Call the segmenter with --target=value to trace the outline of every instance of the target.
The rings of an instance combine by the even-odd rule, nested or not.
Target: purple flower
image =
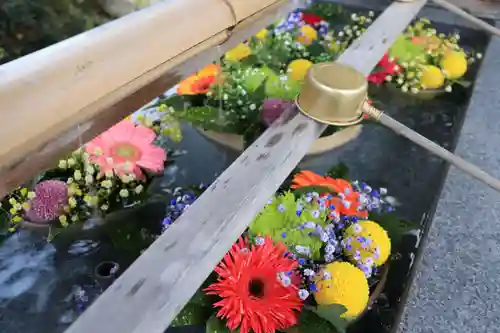
[[[275,121],[289,108],[294,104],[291,102],[276,98],[272,99],[268,99],[264,101],[263,106],[261,112],[261,119],[262,123],[266,126],[270,126]]]

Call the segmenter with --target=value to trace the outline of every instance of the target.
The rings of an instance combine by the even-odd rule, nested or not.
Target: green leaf
[[[182,110],[175,111],[177,118],[191,124],[196,127],[201,127],[207,130],[224,131],[224,126],[216,121],[220,116],[220,111],[218,108],[209,106],[205,106],[201,107],[193,107]]]
[[[166,105],[167,107],[171,107],[175,110],[183,110],[185,107],[186,101],[184,96],[175,94],[165,98],[163,98],[158,101],[150,106],[153,107],[158,107],[161,105]]]
[[[454,80],[453,82],[465,88],[466,88],[470,87],[472,83],[470,81],[464,80]]]
[[[222,320],[218,319],[215,315],[212,315],[206,324],[206,333],[236,333],[240,330],[232,331],[228,328],[227,327]]]
[[[341,315],[347,311],[346,307],[342,305],[338,304],[333,304],[331,305],[319,305],[315,307],[308,306],[307,309],[313,312],[321,318],[327,321],[335,327],[339,333],[345,333],[349,322],[348,320],[341,317]]]
[[[211,304],[209,301],[207,296],[202,290],[198,289],[189,302],[200,306],[210,306]]]
[[[204,325],[207,321],[210,315],[208,309],[193,303],[188,303],[179,313],[172,322],[171,326],[176,327],[174,326],[197,325]]]
[[[397,215],[390,213],[386,213],[380,214],[374,213],[370,213],[369,219],[376,222],[387,231],[392,243],[395,244],[399,243],[402,239],[403,235],[408,232],[419,228],[419,224],[415,222],[401,219]]]
[[[403,35],[400,35],[395,42],[388,51],[390,56],[397,58],[401,62],[408,62],[418,57],[425,57],[426,53],[424,46],[415,44],[410,40]]]
[[[329,52],[325,47],[325,46],[316,40],[314,40],[311,44],[307,46],[306,50],[309,52],[310,56],[314,57],[318,56],[322,53]]]
[[[349,169],[346,164],[345,164],[341,162],[329,169],[329,170],[326,175],[331,177],[334,178],[348,179],[349,171]]]
[[[308,193],[315,192],[319,193],[320,194],[329,193],[333,190],[325,186],[320,186],[310,185],[312,186],[307,186],[296,189],[293,190],[293,193],[297,195],[304,195]]]

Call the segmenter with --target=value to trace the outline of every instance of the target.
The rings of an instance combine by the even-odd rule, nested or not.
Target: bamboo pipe
[[[37,150],[41,142],[48,142],[60,136],[63,131],[96,115],[99,110],[80,112],[86,107],[126,84],[195,46],[213,38],[212,47],[220,43],[219,34],[232,28],[240,21],[280,1],[272,0],[241,1],[237,0],[169,0],[144,9],[4,65],[0,67],[0,122],[7,125],[0,133],[0,169],[18,161],[28,152]],[[218,18],[207,21],[207,17]],[[170,32],[168,27],[175,27]]]
[[[219,58],[221,54],[295,8],[303,4],[303,0],[259,0],[248,3],[237,0],[171,0],[142,10],[19,59],[0,67],[0,121],[7,125],[0,133],[0,198],[33,175],[48,168],[59,158],[77,148],[79,143],[85,142],[105,130],[204,65]],[[162,28],[169,17],[169,22],[181,31],[168,35]],[[206,21],[206,15],[217,16],[216,22]],[[123,45],[134,45],[122,53]],[[266,7],[258,11],[259,6]]]

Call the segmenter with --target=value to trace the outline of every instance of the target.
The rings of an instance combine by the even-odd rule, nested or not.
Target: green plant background
[[[97,0],[1,0],[0,5],[0,64],[7,62],[68,38],[106,22],[111,19],[100,7]]]

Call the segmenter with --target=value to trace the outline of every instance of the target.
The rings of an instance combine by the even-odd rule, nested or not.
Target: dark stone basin
[[[364,318],[351,328],[350,332],[387,332],[396,328],[407,294],[415,268],[412,264],[422,237],[426,237],[448,168],[447,164],[406,140],[377,124],[367,123],[358,139],[336,150],[308,161],[307,166],[316,172],[324,172],[336,163],[343,162],[349,167],[351,178],[363,180],[374,186],[386,187],[399,202],[398,211],[401,217],[420,223],[420,229],[407,235],[400,251],[401,255],[391,266],[383,298]],[[94,268],[100,261],[111,260],[118,262],[123,270],[139,255],[140,245],[128,252],[114,245],[109,236],[99,240],[99,244],[82,242],[71,247],[72,253],[55,249],[54,245],[48,245],[42,238],[23,232],[8,239],[0,245],[0,325],[3,333],[61,333],[82,309],[82,305],[75,300],[79,295],[78,287],[83,288],[88,299],[85,306],[101,292],[92,275]],[[473,89],[463,90],[458,88],[453,92],[430,101],[410,101],[396,96],[388,90],[378,88],[371,96],[379,107],[395,118],[428,138],[449,149],[455,148]],[[179,147],[188,153],[179,158],[177,165],[165,172],[165,182],[179,186],[212,182],[232,161],[232,157],[215,147],[186,125],[183,141]],[[163,217],[166,204],[159,203],[126,217],[128,226],[148,222],[144,229],[157,229]],[[469,29],[460,29],[463,44],[474,48],[484,54],[489,39],[483,34]],[[202,333],[205,329],[196,327],[171,328],[167,332]],[[468,72],[472,81],[476,77],[477,67]],[[452,30],[453,26],[437,26],[440,31]]]

